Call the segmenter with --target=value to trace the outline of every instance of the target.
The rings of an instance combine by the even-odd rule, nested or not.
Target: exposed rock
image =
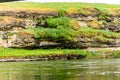
[[[35,39],[34,39],[34,37],[30,34],[29,33],[25,33],[25,32],[16,32],[13,38],[13,36],[10,39],[8,39],[10,41],[7,43],[8,45],[7,47],[26,48],[27,47],[29,48],[29,47],[34,47],[36,43]],[[9,44],[9,43],[11,43]],[[10,44],[12,44],[10,45]]]
[[[58,11],[49,9],[41,10],[21,9],[19,10],[10,9],[8,10],[0,10],[0,46],[4,47],[8,47],[25,48],[31,48],[35,47],[40,48],[49,48],[53,47],[62,48],[77,48],[96,47],[107,47],[116,46],[120,46],[120,39],[118,38],[112,39],[112,41],[101,41],[97,39],[94,39],[94,36],[87,37],[80,35],[82,36],[77,37],[77,41],[61,41],[61,43],[56,41],[56,40],[51,41],[47,40],[43,41],[44,40],[37,39],[31,34],[24,31],[25,29],[30,28],[37,28],[41,26],[46,28],[49,26],[46,26],[45,18],[52,17],[50,18],[57,17],[58,15]],[[63,15],[71,18],[75,20],[71,20],[70,25],[71,29],[75,30],[76,32],[79,28],[84,27],[88,27],[106,30],[116,32],[120,32],[120,15],[116,14],[118,13],[113,12],[108,15],[105,14],[105,18],[103,14],[101,17],[101,13],[96,9],[92,8],[83,8],[75,12],[74,10],[70,13],[65,13],[65,15]],[[113,17],[111,14],[114,14]],[[63,34],[62,38],[64,36]],[[56,36],[55,34],[54,36]]]
[[[56,48],[61,46],[61,43],[54,42],[46,41],[41,41],[39,45],[40,48]]]
[[[85,22],[81,21],[80,20],[78,24],[80,28],[81,27],[87,27],[89,25]]]
[[[106,24],[108,25],[105,25],[105,27],[103,29],[115,32],[120,32],[120,21],[119,20],[115,20],[109,23]]]

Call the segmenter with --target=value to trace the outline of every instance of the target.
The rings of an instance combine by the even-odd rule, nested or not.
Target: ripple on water
[[[46,78],[42,80],[56,80],[51,77],[60,77],[60,79],[59,80],[91,80],[119,80],[120,78],[120,59],[101,59],[93,60],[89,59],[91,60],[83,60],[59,61],[47,61],[29,62],[25,62],[5,63],[1,63],[0,65],[0,80],[2,76],[7,76],[7,74],[11,74],[8,76],[13,77],[18,77],[21,79],[13,79],[5,78],[1,80],[23,80],[21,77],[24,77],[24,80],[36,80],[41,80],[40,78]],[[117,79],[114,78],[117,77]],[[67,79],[68,78],[70,79]]]

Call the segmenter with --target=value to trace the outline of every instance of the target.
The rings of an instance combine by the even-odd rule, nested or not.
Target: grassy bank
[[[110,31],[102,29],[103,27],[101,26],[106,26],[107,24],[108,23],[113,24],[110,22],[115,21],[107,19],[111,17],[111,16],[115,16],[119,17],[120,16],[119,14],[120,12],[120,6],[116,5],[102,4],[80,3],[43,3],[23,2],[9,2],[7,3],[0,3],[1,10],[3,6],[4,8],[4,9],[8,10],[10,9],[8,8],[13,8],[9,10],[12,10],[16,13],[17,12],[16,10],[18,9],[18,12],[24,12],[24,11],[30,13],[35,13],[39,12],[43,13],[50,12],[54,13],[58,13],[58,15],[54,17],[48,17],[44,19],[43,20],[45,21],[44,25],[42,24],[35,26],[38,28],[29,28],[19,31],[21,32],[15,33],[21,38],[26,45],[27,37],[29,40],[29,36],[36,39],[37,40],[38,39],[40,41],[47,41],[60,42],[63,44],[67,43],[76,43],[77,41],[80,42],[84,41],[84,43],[90,42],[92,43],[94,42],[99,43],[97,46],[100,44],[108,44],[108,45],[114,42],[115,40],[120,38],[120,33]],[[45,49],[47,50],[39,49],[30,50],[24,49],[2,48],[0,48],[0,59],[26,59],[37,58],[49,58],[48,60],[52,58],[53,59],[63,59],[69,59],[92,58],[115,58],[120,57],[120,50],[98,50],[100,51],[92,50],[88,51],[86,50],[72,49]],[[69,14],[79,14],[84,16],[82,17],[89,16],[90,16],[94,18],[94,16],[98,17],[100,20],[89,21],[89,23],[86,21],[84,21],[84,24],[86,25],[82,25],[82,20],[80,25],[78,20],[75,20],[65,16]],[[42,22],[42,19],[37,18],[39,19],[35,19],[35,22],[39,23],[43,23]],[[107,8],[111,8],[114,10],[110,10]],[[1,17],[1,20],[4,20],[4,18]],[[112,8],[119,8],[119,9],[115,9],[115,10]],[[18,8],[22,8],[20,11],[19,10]],[[104,11],[104,9],[107,9],[107,11]],[[8,33],[8,37],[10,35],[12,35]],[[68,47],[71,48],[71,46],[72,44]],[[85,7],[87,4],[87,8]],[[23,9],[25,10],[22,11],[22,9]],[[39,8],[39,10],[36,9]],[[90,45],[86,46],[89,47],[89,46]],[[31,8],[30,10],[28,9]],[[120,24],[115,24],[118,25]],[[85,44],[80,44],[83,45]]]
[[[86,51],[82,50],[74,50],[60,49],[46,49],[48,50],[38,49],[31,50],[21,49],[16,49],[8,48],[4,49],[6,48],[1,48],[0,51],[0,55],[1,59],[3,57],[29,57],[27,56],[31,57],[35,56],[33,57],[38,56],[47,56],[62,55],[74,54],[79,55],[80,54],[81,55],[85,55],[88,53]]]
[[[48,49],[50,50],[46,49],[48,50],[36,49],[33,50],[19,49],[6,48],[6,49],[4,48],[1,48],[0,51],[0,58],[3,59],[9,59],[14,58],[12,59],[16,58],[20,59],[18,58],[31,58],[44,57],[42,58],[49,57],[55,57],[55,56],[59,57],[61,56],[66,57],[67,55],[67,58],[69,54],[70,55],[69,57],[73,55],[75,55],[72,57],[76,56],[76,57],[79,56],[79,58],[77,59],[84,58],[119,58],[120,56],[120,52],[119,50],[113,51],[115,50],[105,50],[89,51],[85,50],[71,49]],[[70,58],[72,59],[74,58]]]
[[[9,2],[5,3],[0,3],[0,6],[9,7],[17,7],[32,8],[52,8],[60,10],[61,9],[65,9],[63,10],[70,8],[71,8],[71,4],[72,6],[72,8],[78,8],[85,7],[87,4],[87,7],[102,8],[100,9],[107,8],[120,8],[120,6],[116,4],[108,4],[94,3],[96,4],[92,3],[79,3],[81,2],[75,3],[76,2],[68,3],[62,3],[64,2],[58,3],[42,3],[28,2]]]

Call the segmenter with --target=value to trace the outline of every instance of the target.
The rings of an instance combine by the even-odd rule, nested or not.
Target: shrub
[[[66,17],[61,17],[57,18],[48,18],[45,20],[48,27],[57,28],[59,26],[61,26],[68,27],[71,19]]]
[[[66,28],[69,29],[67,28],[75,29],[75,30],[79,28],[79,21],[75,20],[65,17],[60,17],[56,18],[48,18],[45,20],[48,27],[53,28]]]
[[[62,9],[61,8],[58,12],[58,17],[62,17],[66,15],[66,11]]]
[[[59,29],[45,28],[31,28],[27,30],[27,31],[35,36],[35,38],[36,38],[43,40],[47,40],[58,41],[67,41],[65,40],[69,41],[73,41],[73,36],[75,35],[75,31],[71,29],[68,30],[63,28]]]
[[[99,13],[100,12],[98,16],[99,19],[102,20],[107,20],[109,18],[110,14],[108,10],[104,9],[99,9]]]

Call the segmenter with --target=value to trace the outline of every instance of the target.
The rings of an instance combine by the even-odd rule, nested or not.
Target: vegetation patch
[[[96,50],[92,51],[83,50],[73,49],[49,49],[45,50],[41,49],[28,50],[24,49],[20,49],[4,48],[0,48],[0,59],[31,59],[35,58],[33,59],[40,58],[45,58],[42,60],[46,60],[46,58],[47,58],[51,59],[52,57],[52,60],[57,58],[58,59],[69,59],[67,60],[71,59],[75,59],[88,58],[119,58],[120,56],[120,51],[118,50],[115,51],[111,50],[100,50],[96,51],[98,50],[94,51]]]
[[[120,33],[117,33],[103,30],[95,29],[87,27],[82,27],[84,28],[79,28],[78,33],[78,35],[87,37],[91,38],[96,39],[101,42],[102,41],[103,42],[112,41],[112,39],[115,39],[120,38]]]
[[[32,57],[38,57],[36,56],[40,57],[41,55],[41,57],[45,56],[49,57],[47,56],[51,56],[51,57],[55,55],[61,56],[65,57],[63,56],[70,55],[80,55],[85,56],[87,53],[87,51],[81,50],[75,50],[61,49],[49,49],[45,50],[39,49],[29,50],[23,49],[19,49],[5,48],[1,48],[0,51],[0,58],[13,58],[11,57],[15,58],[19,58]]]
[[[35,38],[43,40],[57,41],[73,41],[74,38],[72,37],[75,35],[75,31],[71,29],[68,30],[63,28],[59,29],[45,28],[31,28],[27,30],[27,31],[35,36]]]
[[[58,28],[56,27],[61,26],[67,27],[71,24],[69,24],[71,19],[66,17],[59,17],[57,18],[48,18],[45,20],[48,27],[54,28]]]

